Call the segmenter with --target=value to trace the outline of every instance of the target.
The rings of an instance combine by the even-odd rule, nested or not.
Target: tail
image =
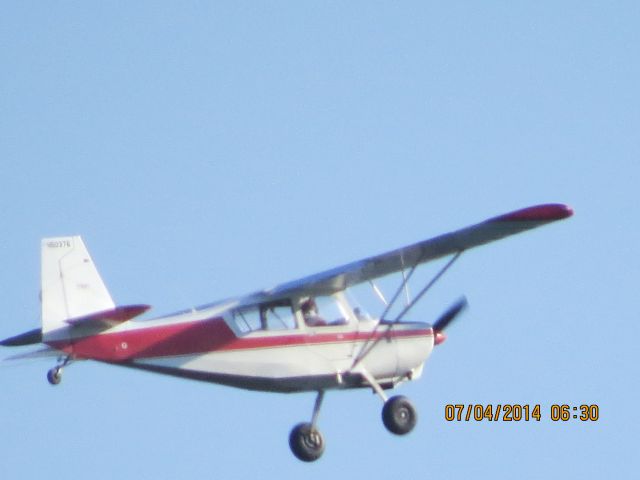
[[[69,326],[68,320],[85,317],[101,312],[114,310],[115,305],[81,237],[77,236],[68,237],[48,238],[42,240],[41,249],[41,305],[42,335],[46,338],[48,333]]]
[[[21,346],[69,338],[75,327],[80,327],[84,333],[98,333],[119,323],[127,321],[147,311],[151,306],[141,304],[116,307],[81,237],[73,236],[42,239],[41,248],[41,327],[0,341],[0,346]]]

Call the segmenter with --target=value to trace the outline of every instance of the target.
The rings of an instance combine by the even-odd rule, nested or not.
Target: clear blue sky
[[[2,338],[38,326],[39,242],[42,236],[82,233],[117,303],[151,303],[158,314],[266,287],[454,229],[516,208],[549,201],[570,203],[577,213],[573,219],[469,252],[413,313],[413,318],[430,321],[458,295],[467,294],[471,307],[428,362],[423,379],[399,389],[419,407],[418,429],[406,438],[394,438],[382,428],[379,399],[365,391],[329,393],[319,420],[328,445],[324,457],[312,466],[296,461],[287,449],[289,428],[310,416],[314,395],[262,394],[136,372],[88,362],[72,365],[58,389],[46,384],[47,361],[0,370],[0,453],[3,479],[38,479],[53,476],[99,479],[328,478],[576,478],[629,477],[638,470],[638,307],[640,222],[637,186],[640,175],[640,8],[635,1],[502,2],[54,2],[4,1],[0,16],[0,134]],[[545,419],[539,423],[446,423],[443,417],[446,403],[541,403]],[[557,424],[548,420],[550,404],[599,404],[599,422]]]

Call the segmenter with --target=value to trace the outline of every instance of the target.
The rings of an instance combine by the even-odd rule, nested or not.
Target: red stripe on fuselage
[[[334,343],[371,340],[372,336],[371,332],[333,332],[305,334],[294,331],[280,335],[268,335],[237,337],[221,318],[208,320],[137,329],[114,333],[106,333],[75,339],[70,342],[51,342],[50,346],[79,358],[114,362],[127,361],[137,359],[198,354],[217,351],[225,351],[309,345],[320,345]],[[417,325],[415,329],[391,331],[390,336],[394,338],[418,336],[429,336],[433,334],[432,329]],[[380,337],[384,333],[377,333],[374,338]]]

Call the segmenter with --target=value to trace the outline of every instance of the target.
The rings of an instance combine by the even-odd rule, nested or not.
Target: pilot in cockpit
[[[314,299],[310,297],[310,298],[305,301],[301,304],[301,311],[306,325],[311,326],[323,326],[327,325],[327,321],[318,314],[318,309],[316,303]]]

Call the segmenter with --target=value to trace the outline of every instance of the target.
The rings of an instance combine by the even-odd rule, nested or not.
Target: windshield
[[[350,324],[355,321],[371,321],[371,317],[361,305],[350,297],[345,296],[344,292],[340,292],[329,296],[307,297],[301,299],[300,310],[303,318],[306,325],[314,327],[319,326],[338,326]]]

